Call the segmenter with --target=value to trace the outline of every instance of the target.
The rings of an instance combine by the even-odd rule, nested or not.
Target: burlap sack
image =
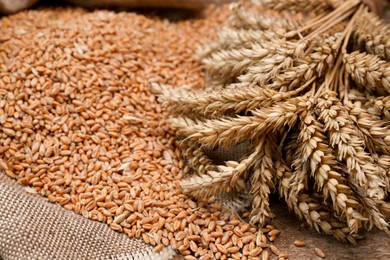
[[[35,4],[38,0],[0,0],[0,15],[1,13],[6,14],[11,14],[28,8]]]
[[[153,248],[137,239],[131,239],[126,235],[112,231],[106,224],[89,220],[72,212],[65,210],[61,206],[50,203],[44,198],[39,195],[26,192],[24,187],[5,176],[3,172],[0,172],[0,259],[8,260],[39,259],[62,259],[66,260],[73,259],[117,259],[162,260],[171,259],[176,253],[170,248],[166,248],[159,254],[154,253]]]

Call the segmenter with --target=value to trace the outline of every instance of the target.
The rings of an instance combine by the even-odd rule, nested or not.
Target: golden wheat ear
[[[266,15],[262,15],[258,13],[255,14],[251,12],[244,10],[241,5],[237,3],[233,3],[230,7],[233,13],[232,20],[233,27],[240,28],[248,30],[252,29],[253,30],[277,31],[282,30],[290,31],[294,30],[298,28],[302,22],[300,19],[297,19],[290,16],[287,18],[283,17],[279,14],[275,15],[270,14]]]
[[[229,27],[227,28],[223,28],[219,34],[219,38],[217,44],[215,44],[215,51],[222,50],[229,50],[241,48],[246,47],[244,48],[249,48],[252,44],[260,42],[269,42],[281,40],[285,40],[285,36],[286,32],[284,31],[262,31],[250,29],[249,30],[241,29],[234,29]]]
[[[269,196],[272,191],[275,187],[275,182],[276,182],[274,165],[273,160],[275,153],[274,143],[270,141],[270,137],[264,138],[264,143],[263,148],[260,152],[255,160],[253,168],[250,173],[250,193],[252,196],[252,204],[250,216],[250,222],[253,224],[257,224],[261,227],[266,224],[266,220],[274,216],[270,208],[269,200]]]
[[[235,78],[243,72],[245,71],[248,66],[250,66],[259,60],[265,57],[269,54],[269,50],[258,43],[254,43],[249,47],[243,47],[238,49],[222,50],[215,52],[208,58],[203,61],[205,70],[216,79],[217,75],[219,80]]]
[[[324,125],[329,138],[330,145],[336,152],[336,159],[344,163],[346,170],[351,176],[355,183],[356,183],[365,190],[370,198],[384,199],[387,187],[386,180],[386,170],[375,163],[371,155],[366,152],[364,148],[364,139],[354,124],[347,110],[341,103],[334,92],[330,92],[317,99],[316,109],[318,118]]]
[[[351,117],[361,132],[365,142],[364,141],[365,145],[370,153],[376,153],[388,155],[390,154],[390,131],[388,126],[386,126],[385,122],[378,117],[369,113],[367,109],[363,105],[361,102],[349,102],[345,104],[345,105],[348,110]]]
[[[188,166],[190,166],[193,172],[200,176],[205,174],[209,171],[216,171],[217,167],[210,158],[206,155],[202,149],[200,144],[196,140],[190,139],[179,140],[178,145],[182,153],[182,155],[187,162]]]
[[[309,194],[306,190],[302,189],[296,195],[291,195],[291,183],[294,182],[295,177],[289,166],[287,166],[282,158],[279,158],[275,163],[276,175],[278,179],[279,187],[279,194],[284,198],[289,209],[295,212],[296,215],[307,222],[312,227],[316,228],[317,231],[334,236],[334,237],[342,242],[356,243],[355,238],[359,237],[355,234],[352,234],[351,230],[344,221],[341,221],[334,216],[334,211],[329,202],[324,204],[324,198],[316,193]]]
[[[329,11],[333,9],[333,7],[331,1],[323,0],[267,0],[261,0],[261,2],[264,7],[272,9],[278,11],[286,11],[284,10],[299,12],[306,12],[321,13]]]
[[[376,97],[370,96],[369,99],[370,104],[370,108],[368,110],[370,114],[376,115],[380,117],[386,125],[389,125],[390,119],[390,96],[386,96]]]
[[[388,95],[390,92],[390,63],[382,60],[377,56],[375,55],[363,53],[357,51],[350,54],[345,54],[343,60],[345,64],[346,72],[349,74],[356,84],[363,88],[365,88],[371,92],[377,95]]]
[[[371,54],[374,54],[385,60],[390,61],[390,25],[382,20],[379,16],[372,12],[367,11],[367,8],[361,15],[356,18],[354,26],[354,32],[353,37],[354,41],[358,48],[362,49]]]
[[[341,32],[343,27],[338,27],[322,35],[321,39],[314,39],[311,41],[300,41],[294,42],[290,41],[286,41],[275,48],[270,48],[270,55],[248,68],[247,72],[238,77],[239,81],[244,84],[252,84],[254,83],[274,89],[278,89],[285,87],[291,90],[299,87],[312,79],[321,77],[325,75],[333,65],[342,42],[342,36]]]
[[[324,126],[311,114],[307,114],[301,121],[301,131],[299,137],[299,163],[301,170],[305,171],[307,175],[314,178],[318,191],[322,193],[324,200],[330,199],[333,206],[334,213],[340,221],[346,222],[347,225],[353,233],[357,233],[359,229],[365,221],[369,220],[362,215],[366,215],[364,209],[360,204],[358,199],[348,185],[348,181],[344,178],[344,174],[339,167],[340,162],[334,156],[335,152],[330,146],[324,131]]]

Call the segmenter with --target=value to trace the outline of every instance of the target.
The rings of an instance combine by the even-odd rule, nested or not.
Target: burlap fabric
[[[166,247],[160,254],[154,253],[153,248],[137,239],[131,239],[126,235],[112,231],[106,224],[89,220],[72,212],[65,210],[61,206],[50,203],[44,198],[39,195],[27,193],[24,187],[6,177],[3,172],[0,172],[0,259],[8,260],[33,259],[78,259],[116,259],[163,260],[172,258],[176,253],[171,249]]]
[[[17,12],[28,8],[35,4],[38,0],[0,0],[0,13],[7,14],[9,14]]]

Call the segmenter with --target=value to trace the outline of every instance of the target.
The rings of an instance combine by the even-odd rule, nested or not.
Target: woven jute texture
[[[28,8],[35,4],[38,0],[0,0],[0,13],[9,14],[17,12]]]
[[[49,203],[39,195],[26,192],[24,187],[6,177],[3,172],[0,172],[0,259],[8,260],[33,259],[94,259],[116,259],[163,260],[172,258],[175,253],[171,248],[166,248],[159,254],[154,253],[152,247],[137,239],[131,239],[127,235],[119,233],[113,231],[105,224],[89,220],[72,212],[68,211],[57,205]]]

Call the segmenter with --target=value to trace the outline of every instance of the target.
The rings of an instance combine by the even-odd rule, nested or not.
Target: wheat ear
[[[250,111],[254,116],[239,116],[235,118],[223,118],[219,120],[215,119],[207,120],[203,122],[197,122],[183,118],[172,119],[171,121],[175,127],[180,129],[176,132],[180,136],[184,136],[197,139],[201,144],[212,148],[220,145],[225,147],[235,143],[239,143],[248,140],[254,140],[260,136],[271,131],[276,131],[286,125],[290,126],[294,125],[300,113],[306,109],[309,104],[307,102],[307,97],[303,96],[298,98],[290,98],[283,102],[278,102],[269,108],[257,109]]]
[[[262,150],[264,145],[264,138],[261,138],[256,145],[252,153],[240,162],[230,161],[226,162],[226,165],[219,165],[215,171],[209,171],[205,174],[189,178],[182,181],[181,185],[184,192],[196,197],[201,197],[217,195],[223,193],[239,192],[246,189],[246,184],[243,178],[245,174],[251,169]]]
[[[269,50],[265,48],[259,43],[254,43],[248,48],[245,47],[237,49],[222,50],[212,53],[211,56],[203,61],[205,70],[207,71],[208,75],[213,75],[218,76],[219,79],[234,78],[239,75],[255,62],[265,57],[269,54]]]
[[[250,30],[241,29],[223,28],[219,34],[219,38],[217,43],[215,47],[218,47],[214,50],[223,50],[236,49],[244,47],[247,48],[251,46],[251,44],[262,41],[270,42],[279,40],[283,40],[285,37],[285,32],[263,31],[250,29]]]
[[[385,23],[379,16],[372,12],[365,10],[361,15],[356,18],[354,28],[354,38],[355,42],[360,48],[365,49],[368,53],[377,55],[381,58],[390,61],[390,28],[389,24]]]
[[[252,29],[253,30],[268,30],[272,31],[285,30],[289,31],[297,29],[302,22],[291,17],[285,18],[279,15],[266,15],[254,14],[250,12],[243,9],[240,4],[234,3],[230,6],[233,13],[232,23],[234,27],[248,30]]]
[[[390,96],[375,97],[371,96],[369,99],[370,104],[371,102],[372,108],[373,109],[368,109],[369,113],[382,117],[382,118],[385,122],[390,120]]]
[[[274,187],[275,170],[272,156],[273,158],[274,148],[267,137],[265,140],[264,146],[257,159],[256,160],[250,183],[251,183],[250,192],[252,195],[252,207],[250,217],[250,221],[253,225],[257,223],[260,226],[264,226],[266,219],[272,217],[273,215],[270,208],[269,201],[269,195]]]
[[[335,149],[338,160],[344,162],[346,166],[346,170],[351,176],[354,181],[367,192],[369,197],[372,198],[383,199],[385,195],[384,187],[386,187],[385,181],[386,173],[384,169],[375,164],[369,153],[366,153],[364,149],[364,142],[363,138],[357,131],[356,127],[352,124],[352,120],[346,109],[337,98],[335,92],[328,91],[317,99],[316,112],[319,119],[324,125],[329,138],[331,147]]]
[[[369,149],[370,153],[377,153],[389,155],[390,153],[390,130],[380,118],[373,115],[368,112],[363,106],[360,102],[350,102],[344,105],[349,109],[349,113],[357,126],[362,133],[364,138],[366,147]]]
[[[320,13],[328,11],[333,8],[332,4],[328,1],[324,0],[261,0],[263,6],[278,11],[282,11],[286,10],[300,12],[309,12]]]
[[[201,148],[200,144],[195,140],[191,139],[186,139],[178,142],[179,148],[181,149],[183,156],[186,160],[188,164],[191,168],[194,171],[199,175],[203,175],[207,173],[209,171],[214,171],[218,168],[213,163],[205,154]]]
[[[278,50],[277,54],[261,61],[260,63],[248,68],[248,72],[237,78],[240,82],[248,84],[258,83],[262,85],[266,85],[271,88],[278,89],[283,86],[287,86],[290,90],[308,81],[314,77],[320,77],[324,75],[332,65],[339,50],[341,44],[342,34],[337,32],[330,35],[324,35],[325,39],[315,39],[310,42],[302,41],[298,43],[291,43],[284,53],[280,54]],[[284,51],[283,47],[281,50]]]
[[[189,93],[185,96],[175,94],[174,90],[160,99],[168,106],[168,110],[171,114],[182,115],[189,115],[198,116],[206,118],[216,118],[225,115],[241,114],[259,107],[270,106],[275,101],[279,101],[294,93],[279,93],[275,91],[257,86],[250,86],[250,87],[222,89],[220,90],[206,91],[198,93]]]
[[[377,95],[388,95],[390,92],[390,63],[382,60],[377,56],[375,55],[363,53],[357,51],[350,54],[345,54],[343,60],[345,64],[346,71],[351,77],[360,87],[365,88],[373,93]]]

